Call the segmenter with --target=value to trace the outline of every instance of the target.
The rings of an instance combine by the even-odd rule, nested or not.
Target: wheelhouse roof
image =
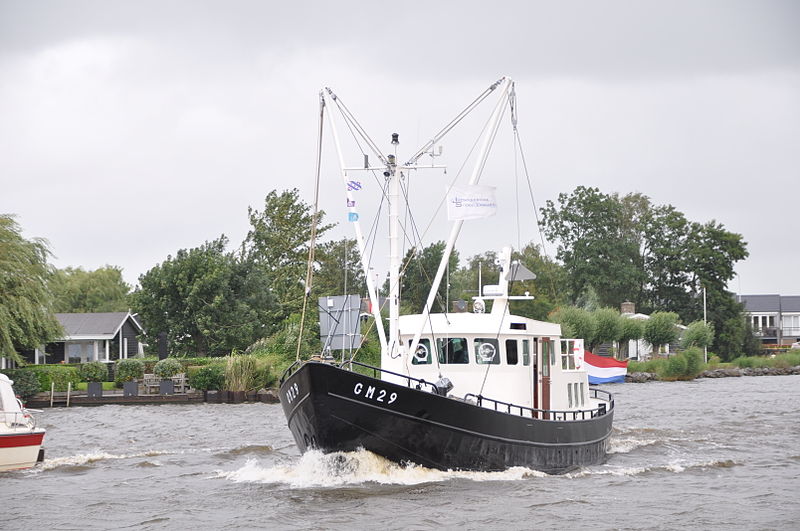
[[[499,333],[521,335],[561,336],[561,328],[559,324],[540,321],[520,316],[494,314],[488,313],[480,314],[463,312],[465,313],[432,314],[428,315],[418,314],[400,316],[400,322],[401,334],[405,336],[414,334],[424,323],[423,336],[430,336],[431,329],[435,331],[435,335],[454,334],[474,335],[478,334],[495,336]],[[525,329],[511,326],[525,324]]]

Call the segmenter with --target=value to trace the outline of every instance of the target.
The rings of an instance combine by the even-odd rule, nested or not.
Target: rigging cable
[[[319,191],[321,168],[322,142],[325,104],[322,92],[320,92],[320,107],[319,128],[317,150],[315,179],[314,208],[312,219],[311,235],[309,246],[307,264],[306,279],[304,289],[303,305],[296,349],[296,361],[300,361],[300,353],[304,328],[304,324],[308,301],[311,292],[311,288],[313,280],[313,266],[316,242],[317,227],[319,215]]]

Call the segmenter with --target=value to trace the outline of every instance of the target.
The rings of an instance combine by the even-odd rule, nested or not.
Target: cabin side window
[[[574,345],[574,341],[563,340],[560,342],[561,350],[561,366],[562,370],[575,370]]]
[[[522,343],[522,351],[523,365],[528,366],[530,365],[530,341],[526,339],[521,341]]]
[[[419,342],[416,351],[412,357],[412,365],[420,365],[431,364],[432,360],[431,349],[431,340],[423,337]],[[408,340],[408,347],[411,347],[412,340]]]
[[[438,347],[438,352],[439,362],[445,364],[465,364],[469,363],[467,341],[465,338],[441,338],[437,339]]]
[[[473,346],[475,354],[475,359],[478,364],[500,364],[499,344],[498,340],[493,338],[477,338],[473,340]]]
[[[518,362],[518,347],[517,340],[513,339],[509,339],[505,341],[506,355],[506,361],[508,365],[516,365]]]

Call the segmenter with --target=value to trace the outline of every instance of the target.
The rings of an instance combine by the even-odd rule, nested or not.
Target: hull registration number
[[[370,385],[366,386],[360,382],[355,384],[353,391],[354,396],[359,396],[382,403],[391,404],[397,400],[398,396],[396,392],[388,393],[385,389],[381,389]]]

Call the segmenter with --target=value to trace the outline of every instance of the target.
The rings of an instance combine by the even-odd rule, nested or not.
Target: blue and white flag
[[[449,191],[447,198],[448,203],[447,210],[449,220],[465,220],[485,218],[496,214],[497,206],[495,195],[496,188],[491,186],[475,185],[463,185],[461,186],[453,186]]]

